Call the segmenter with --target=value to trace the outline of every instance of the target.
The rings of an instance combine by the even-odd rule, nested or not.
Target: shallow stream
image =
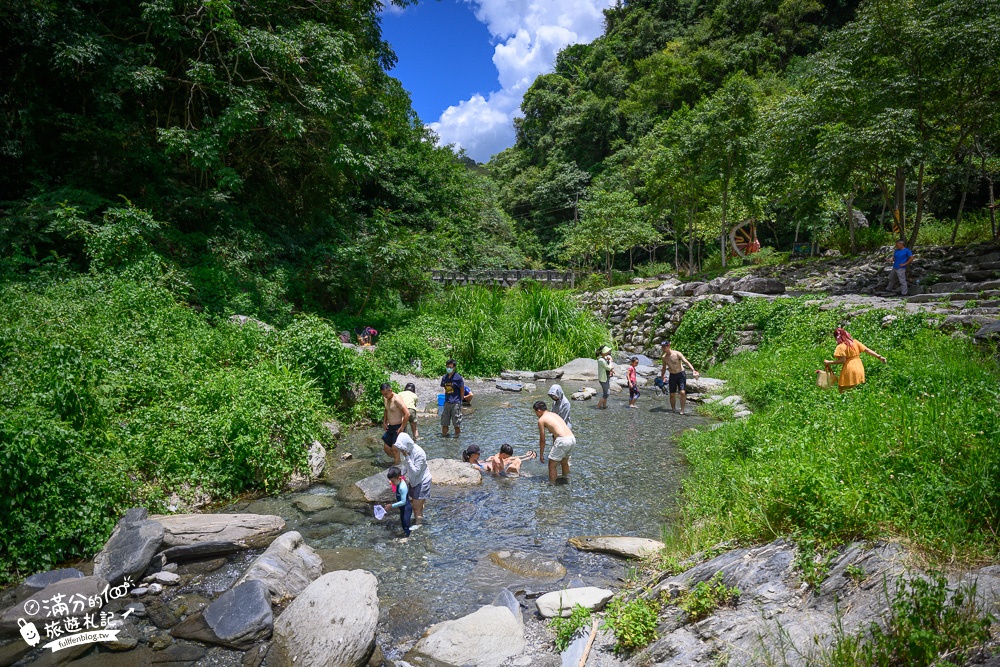
[[[419,636],[430,624],[469,613],[488,601],[503,587],[537,592],[555,590],[577,579],[588,585],[609,585],[626,575],[626,563],[613,557],[577,551],[566,543],[569,537],[584,535],[626,535],[659,538],[666,511],[674,503],[684,464],[673,440],[680,431],[703,422],[701,417],[669,413],[667,400],[644,391],[639,410],[626,409],[624,394],[613,395],[606,410],[596,410],[596,400],[573,402],[572,421],[578,443],[572,456],[570,482],[549,485],[545,464],[526,460],[518,477],[485,477],[480,487],[434,487],[425,512],[426,524],[403,541],[396,511],[379,523],[369,507],[350,499],[353,482],[389,466],[389,458],[382,452],[379,429],[349,432],[329,456],[337,486],[316,485],[303,492],[238,503],[223,511],[279,514],[323,556],[327,570],[365,568],[378,576],[384,639],[394,646]],[[420,444],[431,458],[458,458],[465,445],[479,444],[485,457],[497,451],[502,443],[513,443],[516,454],[537,449],[538,431],[531,403],[545,397],[546,384],[532,394],[477,396],[474,408],[465,416],[461,438],[441,438],[437,416],[420,414]],[[562,580],[526,578],[492,564],[488,555],[499,550],[521,550],[558,560],[569,572]],[[300,509],[303,494],[320,494],[329,507],[308,514]],[[343,463],[339,457],[349,451],[354,457]]]

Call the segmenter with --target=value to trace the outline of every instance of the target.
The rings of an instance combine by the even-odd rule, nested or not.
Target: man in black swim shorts
[[[668,387],[671,410],[676,412],[675,403],[675,397],[678,393],[680,397],[680,415],[685,414],[686,400],[686,376],[683,365],[686,364],[691,370],[695,378],[699,378],[699,374],[685,357],[678,351],[671,349],[669,339],[661,342],[662,354],[661,382],[669,369]]]

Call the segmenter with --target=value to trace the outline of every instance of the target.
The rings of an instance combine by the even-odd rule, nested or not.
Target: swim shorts
[[[382,439],[387,446],[393,446],[397,439],[401,425],[402,424],[392,425],[390,423],[387,427],[385,432],[382,437]]]
[[[456,402],[452,403],[446,402],[442,408],[441,417],[441,424],[443,428],[447,428],[449,424],[453,424],[455,428],[460,429],[462,424],[462,407],[460,403]]]
[[[557,437],[549,454],[549,460],[558,462],[564,460],[568,461],[576,442],[575,436]]]
[[[419,485],[415,484],[410,488],[410,496],[412,500],[424,500],[429,499],[431,487],[431,480],[429,480]]]
[[[677,373],[670,373],[668,379],[669,389],[669,393],[686,392],[686,375],[684,371]]]

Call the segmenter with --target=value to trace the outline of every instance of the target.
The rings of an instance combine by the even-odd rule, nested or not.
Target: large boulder
[[[36,592],[62,580],[69,579],[82,578],[85,576],[83,572],[74,568],[64,568],[37,573],[28,577],[23,584],[26,590]]]
[[[554,370],[563,372],[561,380],[597,381],[597,359],[577,358]]]
[[[205,609],[190,616],[171,630],[170,634],[176,637],[216,644],[236,649],[247,649],[256,642],[271,635],[274,621],[268,587],[263,581],[252,580],[239,583],[224,593]]]
[[[394,501],[394,495],[391,490],[389,482],[385,471],[380,471],[356,482],[355,486],[361,493],[365,501],[373,503],[382,503]]]
[[[227,553],[247,549],[264,548],[285,530],[285,522],[281,517],[274,515],[242,514],[178,514],[174,515],[155,515],[150,518],[163,525],[165,532],[163,537],[164,557],[168,560],[196,558]]]
[[[325,470],[327,453],[325,447],[318,441],[313,441],[308,452],[308,462],[311,478],[318,479],[322,477]]]
[[[160,548],[165,536],[165,527],[155,520],[149,520],[147,510],[139,507],[128,510],[117,524],[111,536],[101,551],[94,558],[94,575],[106,580],[112,585],[119,585],[128,576],[133,583],[138,581]]]
[[[526,644],[523,624],[520,618],[515,616],[508,606],[487,605],[467,616],[433,625],[405,657],[406,661],[417,667],[443,665],[456,665],[480,667],[498,667],[510,658],[520,655],[524,651]]]
[[[539,380],[553,380],[560,379],[564,376],[564,371],[557,369],[540,371],[534,373],[534,379]]]
[[[724,386],[725,382],[724,380],[706,377],[704,376],[697,378],[688,377],[686,383],[688,393],[707,393],[719,390]]]
[[[540,614],[545,618],[552,618],[558,616],[569,617],[573,609],[578,605],[592,611],[599,611],[610,601],[615,593],[610,590],[593,587],[578,587],[548,593],[539,597],[536,602]]]
[[[109,583],[103,578],[96,576],[64,579],[53,584],[8,608],[0,616],[0,634],[17,634],[19,626],[18,618],[36,622],[39,632],[43,629],[38,620],[59,619],[72,616],[80,617],[84,614],[99,611],[105,602],[104,594],[107,588],[108,599],[119,599],[128,592],[123,587],[108,589]],[[81,605],[74,602],[82,599],[88,601]],[[91,599],[100,601],[91,606]]]
[[[491,553],[489,557],[490,561],[500,567],[525,577],[538,578],[559,579],[566,575],[566,568],[556,560],[536,553],[503,550]]]
[[[732,291],[736,291],[770,295],[783,294],[785,291],[785,285],[780,281],[774,278],[747,276],[735,282],[732,286]]]
[[[521,392],[524,387],[522,383],[514,381],[503,381],[495,383],[496,388],[502,391],[509,392]]]
[[[482,484],[482,473],[468,464],[455,459],[438,458],[429,460],[428,467],[435,485],[454,486],[470,486]]]
[[[280,604],[297,596],[311,583],[322,575],[322,559],[310,546],[304,543],[301,535],[297,532],[293,531],[280,535],[250,566],[236,585],[255,580],[263,582],[268,589],[272,603]]]
[[[983,326],[974,334],[974,338],[978,340],[986,340],[992,338],[996,338],[1000,337],[1000,321],[994,321]]]
[[[656,540],[646,538],[623,536],[581,536],[568,539],[569,544],[582,551],[589,551],[606,553],[627,558],[642,558],[656,554],[664,548],[664,544]]]
[[[267,667],[359,667],[367,662],[375,647],[375,632],[379,613],[376,577],[366,570],[332,572],[322,576],[307,587],[278,618],[274,625],[273,643],[266,659]]]

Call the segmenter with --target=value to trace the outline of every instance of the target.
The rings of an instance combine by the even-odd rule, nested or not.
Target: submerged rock
[[[568,539],[569,544],[582,551],[590,551],[606,553],[628,558],[641,558],[653,555],[662,550],[665,545],[659,541],[646,538],[623,536],[581,536]]]
[[[525,577],[558,579],[566,575],[566,568],[556,560],[539,554],[520,551],[500,551],[489,554],[489,559],[498,566]]]

